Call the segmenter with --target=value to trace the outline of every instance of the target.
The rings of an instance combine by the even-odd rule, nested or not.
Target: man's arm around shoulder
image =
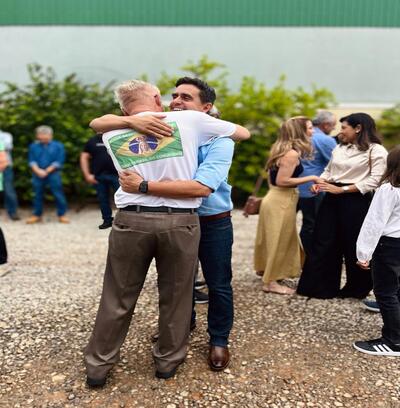
[[[172,128],[161,120],[166,116],[162,113],[155,115],[139,116],[135,115],[127,116],[121,116],[109,114],[103,116],[92,120],[89,125],[95,132],[101,134],[109,131],[127,128],[130,128],[145,135],[149,135],[159,137],[172,136]]]

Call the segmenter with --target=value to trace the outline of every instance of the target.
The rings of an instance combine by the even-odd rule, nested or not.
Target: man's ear
[[[207,103],[205,104],[204,104],[202,108],[204,113],[210,113],[208,112],[212,109],[213,105],[212,103]]]
[[[161,97],[160,95],[155,95],[155,99],[157,106],[161,107],[162,109],[163,105],[162,102]]]
[[[319,126],[323,129],[321,129],[324,133],[328,130],[329,124],[330,123],[325,122],[323,123]]]

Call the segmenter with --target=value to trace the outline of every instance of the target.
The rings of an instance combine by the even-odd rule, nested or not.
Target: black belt
[[[125,211],[144,212],[166,213],[188,213],[193,214],[197,212],[197,209],[193,208],[176,208],[163,206],[157,207],[153,207],[138,205],[130,205],[120,209],[121,211]]]

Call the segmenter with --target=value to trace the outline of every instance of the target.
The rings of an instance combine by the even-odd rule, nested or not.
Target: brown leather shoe
[[[34,224],[40,222],[41,222],[41,217],[34,215],[30,216],[26,221],[26,224]]]
[[[209,350],[208,363],[211,370],[216,371],[221,371],[228,367],[228,366],[230,362],[230,355],[229,350],[227,347],[215,346],[211,345]]]

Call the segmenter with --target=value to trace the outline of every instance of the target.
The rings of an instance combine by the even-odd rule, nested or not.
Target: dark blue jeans
[[[103,220],[106,222],[111,222],[113,218],[112,217],[112,210],[110,204],[110,188],[114,193],[119,187],[118,175],[108,174],[103,174],[95,177],[99,184],[95,184],[94,186],[96,190],[101,212]]]
[[[3,179],[4,201],[4,205],[9,215],[12,216],[16,214],[18,206],[18,202],[16,192],[14,186],[14,175],[12,166],[7,166],[3,173]]]
[[[37,216],[41,216],[43,212],[43,204],[44,194],[46,186],[48,186],[55,199],[57,210],[57,215],[61,216],[65,214],[67,210],[67,205],[62,186],[61,175],[59,171],[55,171],[44,178],[40,178],[35,175],[33,175],[32,181],[34,193],[33,204],[33,214]]]
[[[384,338],[394,345],[400,346],[400,238],[393,238],[382,236],[373,255],[371,264],[373,279],[373,287],[375,296],[379,306],[383,321],[382,336]]]
[[[204,277],[208,287],[209,293],[208,316],[208,332],[210,336],[210,345],[227,347],[229,335],[233,324],[234,311],[233,304],[233,293],[231,284],[232,276],[231,262],[233,238],[233,229],[230,217],[210,221],[206,222],[202,222],[200,216],[201,236],[199,247],[199,258],[202,268]]]

